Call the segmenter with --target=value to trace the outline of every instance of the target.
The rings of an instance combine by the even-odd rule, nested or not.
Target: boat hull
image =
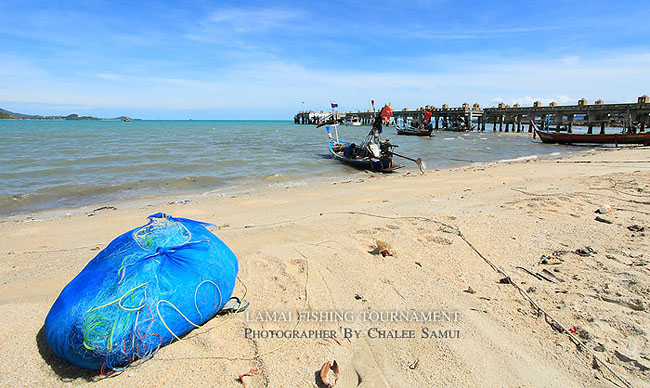
[[[431,136],[433,129],[421,130],[416,129],[407,127],[403,127],[395,126],[398,135],[402,135],[421,136]]]
[[[456,132],[464,132],[473,130],[474,129],[463,125],[464,126],[457,126],[443,127],[442,129],[443,131]]]
[[[650,145],[650,133],[628,134],[586,134],[564,133],[560,133],[536,130],[537,135],[539,136],[542,142],[553,144],[637,144]]]
[[[367,158],[361,159],[354,159],[343,156],[334,151],[335,140],[330,140],[329,145],[329,151],[335,159],[339,161],[359,169],[381,172],[391,172],[403,166],[393,165],[392,158],[372,159]],[[338,144],[349,145],[349,143],[342,141],[338,141]]]

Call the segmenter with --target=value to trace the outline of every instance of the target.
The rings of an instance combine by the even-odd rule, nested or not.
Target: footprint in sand
[[[454,242],[453,241],[443,237],[437,236],[429,235],[424,238],[429,242],[430,242],[441,245],[450,245]]]

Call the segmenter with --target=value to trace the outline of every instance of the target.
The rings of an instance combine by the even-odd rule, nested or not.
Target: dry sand
[[[623,386],[610,373],[592,368],[592,357],[550,326],[511,285],[499,283],[501,277],[457,235],[435,223],[421,219],[398,218],[406,216],[427,217],[459,227],[470,242],[566,326],[575,327],[583,342],[635,387],[650,387],[650,248],[650,148],[595,151],[568,159],[494,164],[415,174],[376,175],[344,182],[319,182],[292,188],[279,187],[227,196],[215,194],[191,197],[191,204],[168,204],[166,199],[114,204],[117,210],[72,209],[0,219],[0,385],[4,387],[29,386],[242,387],[236,377],[254,367],[259,373],[246,379],[248,387],[314,387],[317,371],[326,360],[336,359],[342,370],[337,387],[605,387]],[[318,311],[352,311],[355,322],[301,322],[296,330],[330,329],[339,332],[346,327],[362,331],[359,339],[244,339],[244,329],[294,329],[296,322],[248,322],[244,313],[214,319],[185,338],[161,349],[150,361],[138,363],[116,377],[102,378],[57,359],[45,344],[42,329],[46,314],[62,288],[114,237],[145,223],[145,216],[159,211],[222,225],[215,233],[230,246],[239,258],[241,280],[248,287],[249,319],[261,312]],[[411,311],[457,310],[458,322],[361,322],[360,313],[392,310]],[[372,328],[414,330],[416,339],[368,339],[368,329]],[[421,338],[423,328],[456,332],[460,338]],[[554,283],[534,277],[518,267],[537,273],[545,269],[562,281]],[[378,239],[388,243],[393,256],[372,255]],[[612,224],[596,221],[595,209],[608,203],[614,210],[601,216]],[[577,248],[586,250],[590,256],[575,254]],[[240,283],[234,293],[241,296],[244,288]],[[551,256],[544,265],[540,261],[542,255]],[[645,231],[627,229],[636,224]],[[349,212],[365,212],[390,218]]]

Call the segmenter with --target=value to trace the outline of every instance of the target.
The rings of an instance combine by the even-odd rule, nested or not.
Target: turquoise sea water
[[[326,129],[308,125],[296,125],[288,121],[23,121],[0,121],[0,215],[23,213],[37,210],[105,203],[110,201],[162,195],[179,195],[217,190],[244,184],[262,185],[299,184],[310,179],[341,177],[364,173],[336,162],[328,156]],[[396,152],[425,160],[430,169],[479,162],[483,162],[568,152],[572,147],[544,145],[528,136],[517,136],[495,133],[490,128],[484,133],[462,133],[438,132],[431,138],[396,136],[394,127],[385,127],[383,135],[400,146]],[[370,127],[341,126],[339,132],[342,140],[359,143],[365,136]],[[403,161],[409,169],[416,169],[415,164]]]

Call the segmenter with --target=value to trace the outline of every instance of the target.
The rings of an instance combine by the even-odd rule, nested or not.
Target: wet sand
[[[634,387],[650,386],[650,247],[650,148],[604,149],[565,159],[489,164],[416,174],[368,175],[348,181],[314,182],[305,185],[235,193],[188,196],[189,204],[173,203],[179,197],[106,204],[117,208],[94,211],[93,207],[0,218],[0,386],[146,386],[242,387],[237,377],[254,367],[258,373],[245,379],[248,387],[316,386],[316,373],[325,361],[336,359],[342,371],[337,387],[560,387],[613,387],[620,383],[611,373],[592,368],[592,357],[547,323],[513,286],[481,258],[457,233],[435,221],[459,228],[470,243],[563,324]],[[61,289],[113,238],[146,222],[146,216],[160,211],[220,225],[212,230],[233,249],[239,259],[241,280],[234,292],[252,302],[246,313],[215,318],[183,339],[162,348],[151,360],[133,365],[117,377],[103,378],[57,359],[46,345],[42,331],[45,316]],[[333,322],[296,322],[296,318],[268,322],[266,312],[351,312],[353,319]],[[373,314],[388,311],[418,313],[434,311],[456,312],[457,320],[376,322]],[[259,335],[270,330],[296,330],[313,338],[245,338],[246,329]],[[386,242],[391,256],[376,254],[377,240]],[[611,223],[597,221],[595,211],[606,203],[613,211],[598,216]],[[322,330],[334,331],[336,338],[316,338]],[[360,337],[341,338],[347,328]]]

